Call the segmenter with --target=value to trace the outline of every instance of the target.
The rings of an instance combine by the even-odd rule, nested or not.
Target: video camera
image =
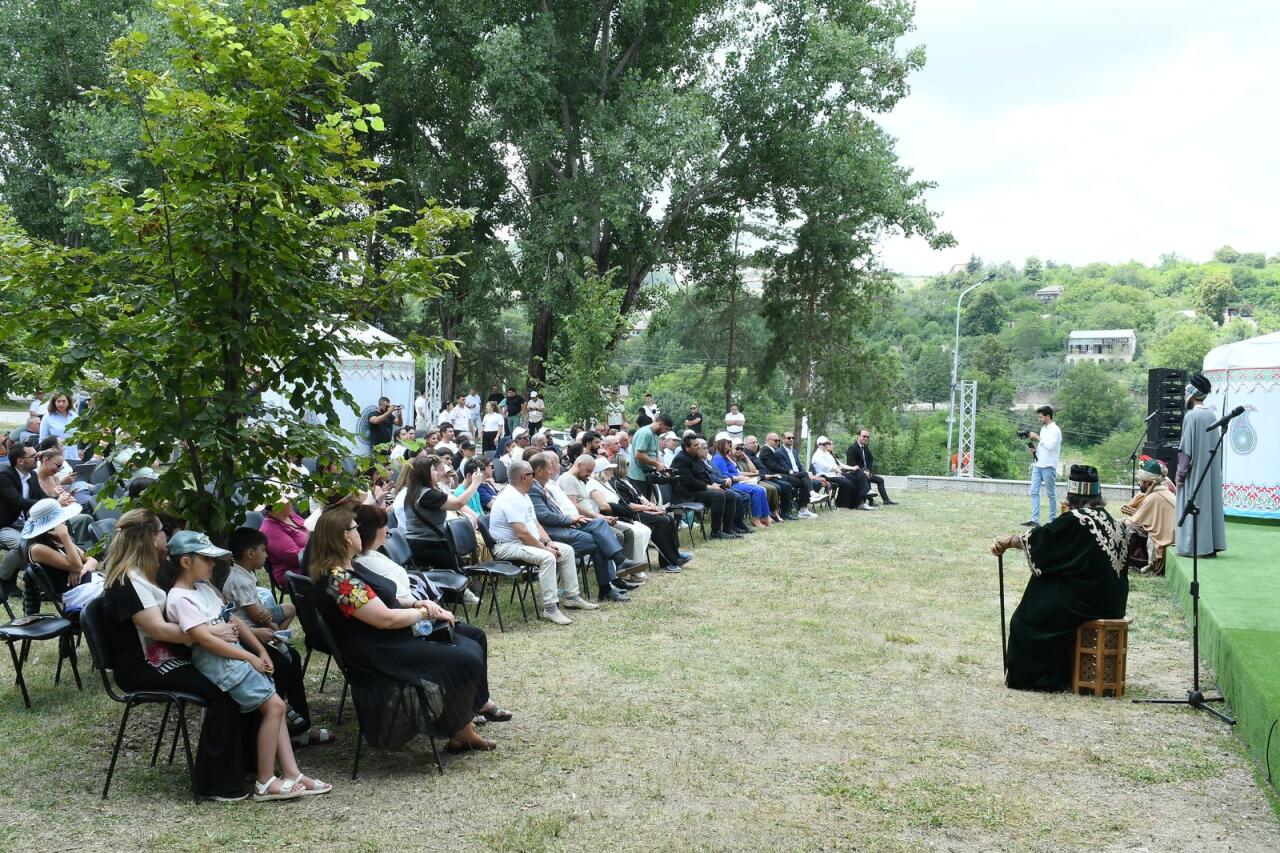
[[[1019,427],[1016,433],[1018,438],[1023,439],[1030,439],[1031,428],[1027,427]],[[1032,440],[1027,440],[1027,447],[1033,450],[1036,448],[1036,441]]]

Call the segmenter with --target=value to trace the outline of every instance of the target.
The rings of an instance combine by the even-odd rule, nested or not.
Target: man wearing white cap
[[[525,405],[524,410],[528,427],[530,433],[537,433],[541,430],[545,413],[545,402],[537,390],[529,391],[529,398]]]
[[[836,506],[848,509],[873,509],[864,503],[870,488],[860,488],[860,484],[853,479],[851,470],[846,476],[846,468],[852,467],[843,465],[836,460],[832,452],[833,443],[825,434],[817,437],[816,448],[810,459],[814,471],[825,484],[836,489]]]
[[[512,438],[506,449],[506,453],[503,458],[504,464],[509,468],[514,462],[523,461],[524,450],[529,446],[529,442],[528,431],[523,427],[517,427],[512,434]]]

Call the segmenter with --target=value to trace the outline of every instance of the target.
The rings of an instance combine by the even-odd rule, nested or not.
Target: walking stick
[[[1000,613],[1002,648],[1002,658],[1003,670],[1007,673],[1007,648],[1005,608],[1004,579],[1003,553],[997,556],[998,564],[1000,603]]]

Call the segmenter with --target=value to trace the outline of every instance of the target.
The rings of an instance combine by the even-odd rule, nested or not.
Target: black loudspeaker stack
[[[1177,449],[1180,443],[1183,416],[1185,412],[1184,391],[1187,380],[1187,371],[1162,368],[1153,368],[1148,371],[1148,390],[1147,411],[1158,413],[1148,422],[1144,453],[1164,461],[1173,469],[1177,456]]]

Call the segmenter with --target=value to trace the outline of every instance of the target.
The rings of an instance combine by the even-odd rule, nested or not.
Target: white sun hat
[[[76,502],[63,506],[56,498],[44,498],[35,503],[28,512],[28,517],[21,532],[21,537],[25,540],[33,539],[51,530],[58,525],[81,513],[81,506]]]

